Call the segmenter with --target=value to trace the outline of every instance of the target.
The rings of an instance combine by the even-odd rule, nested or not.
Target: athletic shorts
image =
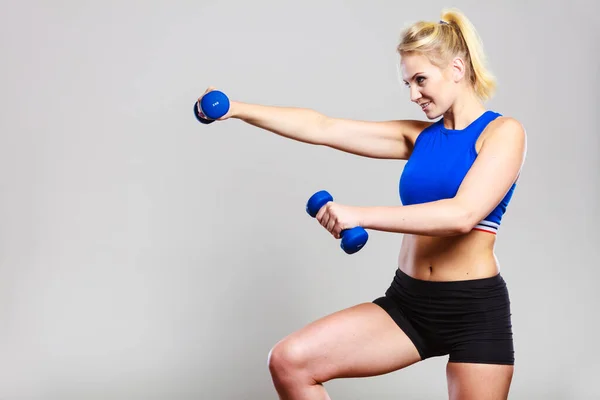
[[[429,281],[416,279],[397,269],[394,279],[383,297],[377,299],[372,302],[383,308],[414,343],[422,359],[438,356],[449,355],[449,362],[480,363],[514,365],[513,337],[511,319],[510,301],[506,283],[500,274],[489,278],[455,281]]]

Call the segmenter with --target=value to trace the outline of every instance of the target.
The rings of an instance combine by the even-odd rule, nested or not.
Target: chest
[[[399,183],[399,192],[402,203],[406,205],[428,202],[454,197],[463,180],[477,157],[476,145],[475,141],[468,138],[441,134],[419,138],[402,172]]]

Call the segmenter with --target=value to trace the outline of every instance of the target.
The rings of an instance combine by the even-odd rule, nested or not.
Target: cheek
[[[429,85],[425,88],[424,88],[420,91],[422,96],[425,98],[430,100],[437,104],[443,102],[444,97],[444,91]]]
[[[435,102],[441,105],[444,104],[452,103],[454,98],[453,89],[451,86],[447,85],[443,82],[437,82],[437,84],[427,88],[427,92],[429,97]]]
[[[428,79],[423,87],[420,87],[419,90],[423,96],[431,98],[437,98],[444,95],[445,90],[443,81],[438,79]]]

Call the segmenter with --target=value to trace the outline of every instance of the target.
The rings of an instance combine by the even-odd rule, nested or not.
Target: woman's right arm
[[[237,102],[231,102],[230,112],[224,118],[236,118],[254,126],[264,129],[284,137],[310,144],[327,146],[339,150],[354,154],[373,158],[396,159],[407,159],[410,155],[414,141],[419,133],[431,123],[425,121],[407,120],[382,121],[377,122],[332,118],[311,109],[292,107],[270,106]]]

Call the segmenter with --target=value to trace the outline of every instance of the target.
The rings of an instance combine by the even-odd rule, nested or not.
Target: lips
[[[420,106],[423,109],[421,110],[426,110],[430,104],[432,102],[423,102],[425,103],[421,103]]]

